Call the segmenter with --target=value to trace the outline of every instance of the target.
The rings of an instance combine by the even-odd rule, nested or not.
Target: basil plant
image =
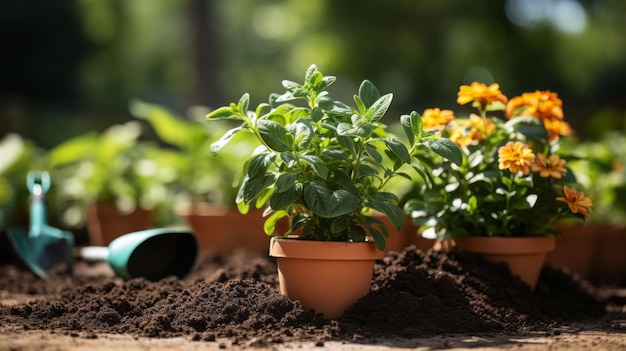
[[[210,146],[214,155],[238,133],[253,133],[261,144],[243,165],[243,172],[237,181],[238,191],[236,202],[241,213],[247,213],[253,201],[258,208],[265,207],[265,233],[272,235],[279,220],[288,216],[290,225],[284,236],[297,232],[302,239],[326,241],[360,242],[373,240],[380,250],[384,250],[388,230],[380,219],[367,214],[372,210],[383,213],[397,230],[404,225],[404,215],[396,195],[382,189],[389,180],[397,176],[411,178],[404,170],[413,160],[412,153],[428,149],[446,158],[461,162],[461,153],[451,141],[426,133],[422,129],[420,116],[416,112],[401,117],[401,123],[411,145],[407,147],[402,141],[387,134],[382,120],[392,101],[393,94],[381,95],[375,86],[368,80],[363,81],[354,97],[355,108],[333,99],[326,90],[337,78],[324,75],[312,64],[307,70],[303,84],[285,80],[282,84],[287,91],[282,94],[271,94],[268,103],[262,103],[253,111],[249,111],[249,94],[245,94],[235,103],[216,109],[207,115],[208,120],[233,119],[239,123]]]

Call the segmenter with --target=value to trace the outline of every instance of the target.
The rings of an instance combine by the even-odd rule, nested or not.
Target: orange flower
[[[453,111],[449,110],[442,110],[438,108],[431,109],[426,109],[422,115],[423,129],[437,129],[441,130],[447,123],[451,121],[455,118]]]
[[[534,92],[523,93],[521,96],[515,97],[508,102],[506,109],[506,115],[510,118],[517,116],[533,116],[544,121],[552,119],[563,120],[562,101],[559,99],[557,94],[549,91],[540,91],[538,90]]]
[[[567,204],[573,214],[579,213],[586,217],[590,217],[588,210],[592,206],[592,202],[590,198],[586,197],[583,192],[580,192],[575,189],[569,187],[565,185],[563,187],[563,193],[564,197],[557,197],[556,200],[561,201],[567,203]]]
[[[534,172],[539,172],[540,177],[545,178],[551,177],[557,179],[561,179],[563,175],[567,172],[566,168],[564,166],[566,161],[562,159],[556,154],[552,154],[547,157],[543,153],[537,154],[536,161],[532,164],[531,169]]]
[[[506,96],[502,94],[499,88],[499,84],[494,83],[487,87],[484,83],[473,82],[470,86],[466,85],[461,85],[458,94],[457,103],[463,105],[473,101],[479,104],[479,109],[482,110],[490,103],[498,101],[506,104],[508,100]]]
[[[561,120],[555,119],[547,119],[542,122],[544,122],[544,126],[548,132],[550,142],[556,140],[561,136],[565,136],[573,134],[573,130],[568,123]]]
[[[535,156],[532,150],[525,144],[521,142],[515,142],[509,141],[506,145],[501,147],[498,149],[499,163],[499,169],[508,169],[513,173],[521,171],[525,176],[530,172],[530,167],[534,162]]]
[[[486,139],[487,136],[495,130],[496,126],[492,120],[488,118],[486,120],[486,128],[482,118],[475,114],[471,114],[467,120],[467,124],[462,126],[454,124],[451,129],[451,134],[448,138],[460,146],[474,145],[481,141]]]

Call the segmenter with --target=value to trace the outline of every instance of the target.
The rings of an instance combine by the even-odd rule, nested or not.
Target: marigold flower
[[[483,83],[474,82],[470,85],[461,85],[457,95],[457,103],[463,105],[473,101],[477,102],[480,106],[481,111],[490,103],[498,101],[506,104],[508,100],[506,96],[500,91],[499,84],[495,83],[488,86]]]
[[[531,169],[534,172],[539,172],[540,177],[545,178],[551,177],[557,179],[561,179],[563,175],[567,172],[566,168],[564,166],[566,161],[562,159],[556,154],[552,154],[547,157],[544,154],[540,153],[536,155],[535,163],[532,164]]]
[[[558,95],[549,91],[538,91],[525,93],[520,96],[512,98],[508,103],[505,112],[508,117],[511,118],[515,116],[533,116],[544,121],[554,119],[563,120],[562,100],[558,98]]]
[[[499,169],[508,169],[511,173],[516,173],[520,171],[525,175],[529,174],[530,166],[535,162],[535,155],[528,145],[521,142],[517,142],[509,141],[506,145],[501,147],[498,149],[499,163]]]
[[[568,123],[561,120],[555,119],[548,119],[543,121],[545,127],[548,133],[549,137],[549,141],[557,140],[561,136],[573,135],[573,130]]]
[[[557,197],[556,200],[564,202],[567,204],[571,212],[575,214],[579,213],[586,217],[590,217],[589,209],[592,205],[592,200],[584,195],[584,193],[576,190],[565,185],[563,187],[563,197]]]
[[[455,118],[454,114],[452,110],[442,110],[438,108],[431,109],[426,109],[422,116],[423,129],[443,129],[444,126]]]

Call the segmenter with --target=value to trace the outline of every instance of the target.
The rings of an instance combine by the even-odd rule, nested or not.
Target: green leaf
[[[382,163],[383,162],[383,158],[381,154],[380,154],[378,150],[375,146],[370,144],[366,144],[365,147],[367,154],[378,163]]]
[[[287,130],[294,136],[294,140],[297,145],[300,149],[304,149],[308,148],[311,143],[314,134],[310,119],[299,119],[292,124],[288,126]]]
[[[330,194],[324,185],[320,182],[312,181],[304,185],[303,193],[305,202],[308,208],[312,211],[317,215],[325,217],[328,211],[329,206],[330,202]]]
[[[355,105],[356,103],[358,113],[362,115],[366,113],[367,109],[367,108],[363,102],[358,95],[355,95],[354,97]]]
[[[355,126],[351,124],[347,123],[340,123],[337,127],[337,134],[341,136],[347,136],[364,138],[368,138],[371,134],[373,128],[371,124],[363,124]]]
[[[384,214],[385,214],[395,228],[399,230],[403,227],[404,223],[404,214],[402,210],[398,206],[388,202],[376,201],[366,201],[364,206],[366,206]]]
[[[252,158],[248,167],[248,175],[250,178],[254,178],[258,175],[264,174],[272,163],[276,156],[273,154],[265,153],[261,153],[256,155]]]
[[[292,151],[293,137],[285,127],[273,121],[264,119],[258,121],[258,127],[261,138],[271,150],[278,152]]]
[[[311,166],[316,174],[321,178],[323,179],[327,179],[328,177],[328,169],[326,165],[319,157],[312,155],[304,155],[299,158]]]
[[[461,151],[457,145],[449,139],[445,138],[441,138],[429,141],[428,140],[427,144],[434,152],[443,157],[451,161],[458,166],[461,166],[463,162],[463,156]]]
[[[323,110],[319,106],[315,107],[311,110],[311,120],[315,122],[318,122],[323,118],[324,114]]]
[[[243,120],[242,116],[241,115],[234,112],[231,108],[231,107],[224,106],[210,112],[206,117],[207,120],[221,120],[225,119],[234,120]]]
[[[267,175],[262,177],[253,179],[246,177],[243,182],[241,186],[243,189],[243,200],[245,203],[249,203],[261,193],[265,189],[273,185],[276,179],[272,176]]]
[[[370,108],[380,97],[380,93],[372,82],[368,80],[364,80],[361,84],[358,91],[358,96],[364,104],[366,108]]]
[[[393,138],[386,138],[385,143],[390,151],[406,164],[411,163],[411,157],[408,150],[404,144],[398,140]]]
[[[303,87],[299,84],[295,82],[288,80],[283,80],[282,83],[283,86],[286,90],[291,91],[295,90],[296,89],[301,88]]]
[[[330,228],[331,232],[335,234],[340,233],[344,231],[348,228],[349,224],[348,220],[346,216],[340,216],[331,222]]]
[[[385,249],[386,245],[386,241],[385,237],[389,234],[385,232],[382,232],[372,225],[368,225],[367,228],[370,235],[374,240],[376,247],[381,251]],[[380,228],[384,229],[384,226]]]
[[[415,136],[411,123],[411,119],[409,115],[402,115],[400,119],[401,123],[401,125],[406,135],[410,145],[414,145],[415,141]]]
[[[283,173],[281,174],[280,174],[276,182],[276,187],[278,192],[283,192],[289,189],[295,185],[297,181],[297,174],[293,173]]]
[[[215,155],[240,131],[243,130],[243,126],[239,126],[231,129],[222,135],[219,140],[216,141],[211,144],[210,149],[212,154]]]
[[[316,73],[318,73],[318,69],[316,65],[315,64],[311,64],[307,69],[306,73],[305,74],[305,82],[311,82],[311,81]]]
[[[423,135],[423,122],[421,116],[416,111],[412,111],[409,117],[409,123],[410,129],[404,126],[403,126],[408,137],[412,132],[414,141],[421,142]],[[410,144],[413,145],[415,144]]]
[[[242,113],[247,113],[248,110],[250,97],[248,93],[244,93],[246,94],[243,94],[239,101],[237,106]]]
[[[328,211],[324,217],[332,218],[341,216],[350,213],[354,211],[358,208],[359,203],[359,199],[351,193],[345,190],[340,189],[335,191],[331,194],[329,204]]]
[[[270,207],[275,210],[285,209],[286,208],[293,203],[298,199],[299,199],[302,193],[302,187],[297,184],[291,187],[283,192],[274,192],[269,200]]]
[[[335,82],[336,78],[337,77],[331,76],[324,76],[321,81],[317,84],[316,89],[319,91],[321,91],[325,89],[333,83]]]
[[[393,99],[393,94],[389,93],[381,97],[369,108],[365,114],[369,122],[376,122],[380,120],[384,116],[388,109]]]
[[[268,217],[264,223],[264,231],[266,235],[271,236],[275,233],[276,229],[276,225],[280,219],[281,219],[288,216],[288,213],[285,211],[276,211],[269,217]]]

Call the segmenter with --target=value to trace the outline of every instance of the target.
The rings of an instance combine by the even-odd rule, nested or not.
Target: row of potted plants
[[[504,243],[504,252],[489,252],[497,262],[513,249],[526,248],[509,267],[532,288],[547,252],[555,247],[555,237],[562,220],[583,220],[590,216],[592,204],[574,175],[585,171],[574,172],[568,167],[584,160],[565,141],[572,131],[564,119],[561,99],[550,91],[536,91],[508,99],[495,84],[474,83],[460,88],[456,102],[462,105],[471,103],[476,112],[458,118],[453,111],[434,108],[401,116],[394,124],[401,136],[394,135],[384,121],[394,95],[380,93],[370,81],[362,82],[350,105],[332,98],[327,89],[337,78],[325,76],[313,65],[307,69],[303,83],[283,81],[284,92],[269,95],[268,101],[252,108],[248,93],[230,105],[195,114],[196,118],[184,119],[160,106],[140,101],[131,102],[130,111],[138,119],[100,133],[92,133],[72,139],[47,152],[43,166],[52,172],[58,204],[65,209],[65,220],[76,220],[83,209],[103,200],[116,201],[116,208],[128,214],[139,208],[175,214],[161,223],[183,219],[193,227],[204,249],[217,247],[219,241],[225,241],[224,254],[241,245],[266,250],[277,258],[281,291],[332,319],[369,291],[374,261],[390,249],[400,250],[420,234],[444,248],[480,252],[494,241]],[[237,205],[237,218],[224,220],[225,228],[218,227],[219,214],[206,216],[211,203]],[[145,121],[158,138],[150,142],[142,141],[141,121]],[[350,286],[348,278],[362,278],[353,292],[331,290]],[[395,186],[399,179],[413,188],[403,195]],[[516,268],[533,266],[535,273],[517,273]],[[198,216],[213,217],[211,223],[199,223]],[[323,288],[311,297],[303,296],[314,287]],[[232,213],[232,206],[221,206],[221,214]],[[293,277],[308,284],[303,288],[292,282]],[[529,256],[538,256],[538,263],[528,263]],[[311,261],[318,266],[308,271],[305,265]],[[160,225],[152,219],[140,226]],[[129,219],[103,222],[130,223]],[[339,303],[327,308],[326,301]],[[320,257],[329,253],[333,260]]]
[[[239,123],[211,146],[216,154],[239,133],[253,134],[261,145],[251,151],[238,181],[239,188],[236,203],[243,214],[253,205],[265,208],[265,233],[273,234],[279,220],[287,217],[289,225],[271,240],[270,254],[277,258],[281,292],[330,317],[339,315],[359,298],[368,292],[375,259],[381,258],[388,232],[384,222],[368,213],[371,209],[382,213],[396,229],[403,228],[405,210],[422,233],[430,233],[447,246],[487,255],[488,259],[500,261],[513,254],[509,267],[533,289],[546,253],[554,248],[555,225],[563,218],[587,218],[593,202],[580,191],[559,147],[559,138],[572,132],[563,118],[562,103],[555,93],[540,91],[524,94],[509,101],[496,84],[475,83],[460,88],[457,103],[472,103],[479,113],[460,120],[450,110],[429,109],[421,117],[416,111],[399,118],[407,144],[388,133],[382,120],[392,100],[392,94],[381,95],[371,82],[364,80],[354,98],[354,107],[332,99],[325,89],[336,80],[331,76],[323,76],[313,64],[306,72],[304,83],[282,81],[286,93],[270,95],[269,101],[249,111],[249,96],[245,93],[238,102],[217,109],[206,116],[210,120],[234,120]],[[404,171],[407,165],[421,178],[420,186],[402,210],[399,197],[384,188],[393,177],[415,178]],[[504,111],[506,121],[493,115],[495,111]],[[348,283],[357,277],[361,283]],[[492,241],[500,245],[492,248]]]

